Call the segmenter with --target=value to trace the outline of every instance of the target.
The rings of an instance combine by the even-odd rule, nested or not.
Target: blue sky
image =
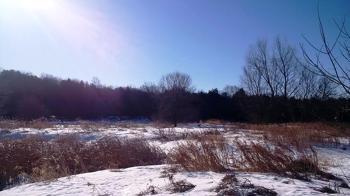
[[[317,23],[317,0],[263,0],[149,0],[145,1],[137,0],[0,0],[0,67],[7,69],[14,69],[32,73],[38,75],[45,73],[64,78],[73,78],[88,81],[97,76],[103,84],[114,86],[124,86],[128,85],[137,87],[146,82],[157,82],[163,74],[174,71],[186,72],[192,76],[193,82],[197,89],[207,90],[213,88],[222,88],[226,85],[239,85],[242,68],[248,48],[261,38],[270,40],[277,36],[281,36],[297,46],[303,40],[302,35],[306,36],[316,43],[319,37]],[[350,1],[344,0],[320,0],[320,11],[330,34],[334,33],[335,27],[332,23],[333,18],[339,19],[345,16],[350,20]]]

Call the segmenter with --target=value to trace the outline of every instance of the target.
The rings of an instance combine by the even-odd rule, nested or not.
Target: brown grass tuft
[[[263,134],[264,138],[277,145],[282,144],[289,144],[294,146],[299,149],[301,149],[311,145],[334,146],[339,146],[341,143],[340,139],[346,139],[350,143],[350,128],[347,124],[335,123],[326,123],[316,122],[314,123],[295,123],[273,124],[239,124],[238,126],[243,129],[260,131],[259,134]]]
[[[115,168],[122,168],[136,166],[161,164],[165,158],[165,154],[158,148],[150,145],[145,141],[138,139],[134,139],[130,140],[114,138],[104,138],[95,142],[87,143],[80,141],[78,137],[73,135],[60,137],[56,140],[50,142],[38,137],[34,137],[21,140],[10,140],[0,141],[0,190],[8,185],[14,184],[19,182],[18,176],[22,174],[28,174],[32,181],[45,180],[69,175],[95,171],[104,169]]]
[[[317,154],[311,146],[302,150],[293,149],[293,147],[286,145],[272,145],[266,142],[264,143],[252,143],[248,144],[239,142],[237,142],[237,146],[241,154],[241,166],[239,169],[246,171],[263,172],[270,172],[285,176],[303,180],[309,180],[311,175],[316,176],[324,177],[329,179],[334,177],[333,175],[323,172],[320,168],[318,159]]]
[[[189,140],[183,143],[181,143],[168,154],[168,159],[169,163],[180,165],[187,171],[208,171],[223,172],[229,170],[232,166],[232,153],[230,148],[226,142],[223,136],[219,135],[207,135],[201,137],[194,140]]]
[[[39,119],[35,120],[29,121],[9,120],[0,120],[0,129],[13,130],[13,129],[24,128],[29,128],[40,129],[51,128],[55,125],[54,124],[44,119]]]

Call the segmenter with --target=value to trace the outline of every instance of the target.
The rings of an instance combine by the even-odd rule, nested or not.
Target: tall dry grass
[[[264,138],[275,144],[286,144],[291,145],[299,149],[312,145],[333,146],[338,146],[345,142],[350,145],[350,127],[348,124],[340,123],[329,123],[315,122],[313,123],[295,123],[273,124],[239,124],[239,127],[242,129],[259,131],[259,134],[263,134]]]
[[[77,136],[64,136],[52,141],[46,141],[42,138],[38,137],[32,137],[21,140],[10,140],[0,141],[0,189],[12,184],[18,183],[21,179],[21,176],[28,176],[28,181],[37,181],[50,179],[69,175],[95,171],[104,169],[115,168],[123,168],[135,166],[161,164],[165,158],[165,154],[158,148],[150,145],[143,140],[137,139],[130,140],[114,138],[104,138],[92,143],[81,142]]]
[[[171,150],[171,151],[168,155],[168,162],[172,164],[181,166],[183,168],[188,171],[207,171],[224,172],[230,170],[232,167],[232,152],[224,137],[221,135],[205,135],[192,140],[188,140],[182,143],[179,143],[177,147]]]
[[[40,129],[51,128],[55,125],[54,124],[48,121],[43,119],[39,119],[30,121],[9,120],[0,119],[0,129],[13,130],[13,129],[24,128],[29,128]]]
[[[302,135],[292,134],[295,129],[293,128],[285,133],[277,135],[273,138],[269,136],[255,142],[228,141],[221,135],[203,135],[191,140],[181,143],[168,154],[168,161],[173,164],[181,166],[184,169],[190,171],[214,171],[218,172],[233,171],[266,172],[303,180],[309,180],[313,177],[325,179],[340,180],[340,179],[329,173],[324,172],[321,167],[317,154],[313,146],[317,140],[301,139]],[[278,129],[272,128],[269,133],[273,133]]]
[[[265,141],[266,142],[254,143],[235,142],[238,148],[241,156],[240,161],[239,170],[247,171],[260,172],[268,172],[275,173],[281,175],[304,180],[309,180],[310,175],[319,175],[323,174],[320,168],[318,159],[316,151],[310,146],[308,148],[304,147],[301,151],[289,145],[282,144],[276,145],[272,145]]]

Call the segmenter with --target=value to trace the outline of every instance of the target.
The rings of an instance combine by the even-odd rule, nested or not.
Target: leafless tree
[[[0,81],[0,118],[3,114],[4,116],[4,108],[6,101],[6,100],[8,96],[8,89],[6,88],[6,84],[4,84],[4,83]],[[3,70],[0,66],[0,77],[1,75]]]
[[[188,74],[184,73],[177,72],[173,72],[162,77],[159,83],[159,86],[162,91],[177,91],[192,92],[194,89],[192,85],[192,80],[190,76]]]
[[[241,79],[242,84],[247,90],[249,94],[254,95],[259,95],[263,94],[262,83],[262,77],[260,73],[256,67],[250,64],[247,64],[243,69],[243,75]]]
[[[328,78],[324,77],[320,77],[318,81],[318,87],[316,93],[316,97],[322,99],[327,99],[336,95],[336,93],[334,83],[331,82]]]
[[[300,85],[299,85],[296,97],[304,99],[309,98],[316,96],[316,92],[318,87],[317,85],[318,85],[317,75],[305,68],[304,67],[301,71],[300,76]]]
[[[222,91],[222,94],[224,94],[230,97],[232,97],[240,88],[236,86],[228,85],[224,87]]]
[[[318,20],[319,30],[321,38],[321,46],[318,47],[311,43],[308,38],[304,37],[307,44],[313,51],[314,55],[303,45],[301,45],[303,55],[308,63],[307,68],[311,71],[317,74],[326,78],[331,82],[340,86],[344,90],[347,95],[350,95],[350,33],[346,26],[345,19],[340,23],[335,21],[338,31],[334,41],[332,43],[326,33],[322,20],[320,16],[320,12],[318,10]]]
[[[297,60],[295,49],[285,41],[283,41],[279,38],[276,38],[273,47],[268,48],[267,40],[260,40],[252,47],[248,53],[246,66],[244,67],[243,72],[242,82],[250,94],[260,95],[261,94],[268,94],[272,97],[279,95],[286,97],[294,96],[297,92],[300,81],[300,67]]]
[[[249,94],[257,95],[266,94],[272,97],[276,96],[291,97],[301,97],[305,98],[313,95],[311,91],[312,85],[316,85],[316,82],[311,80],[315,79],[311,73],[303,67],[297,55],[296,49],[285,40],[277,37],[271,47],[268,47],[267,40],[260,40],[250,49],[248,53],[245,67],[243,69],[242,84],[247,90]]]
[[[91,84],[94,85],[94,86],[99,88],[103,86],[102,85],[99,78],[97,77],[93,77],[91,81]]]
[[[146,83],[144,84],[139,88],[145,92],[154,94],[158,94],[160,91],[159,86],[153,83]]]
[[[161,120],[165,120],[173,123],[174,126],[177,126],[177,123],[196,119],[197,113],[196,108],[193,106],[191,93],[194,89],[191,78],[188,74],[178,72],[174,72],[166,75],[162,77],[159,83],[159,86],[161,90],[162,94],[159,106],[159,117]]]
[[[277,37],[275,41],[274,47],[274,51],[272,59],[273,68],[277,68],[277,77],[280,83],[279,88],[279,92],[282,96],[286,97],[290,97],[295,95],[298,89],[300,80],[300,75],[298,62],[296,58],[295,49],[285,41],[283,41]]]
[[[271,57],[269,53],[268,54],[267,41],[265,40],[259,40],[255,46],[251,47],[250,51],[248,52],[247,61],[246,67],[244,71],[244,80],[252,87],[257,91],[261,91],[262,88],[266,89],[267,93],[273,97],[273,96],[277,95],[278,86],[278,82],[276,64],[271,63]],[[259,76],[253,76],[256,72]],[[262,81],[260,84],[260,78]]]

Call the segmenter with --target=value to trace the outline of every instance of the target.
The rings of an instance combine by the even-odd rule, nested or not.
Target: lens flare
[[[34,12],[38,13],[43,12],[49,12],[56,9],[59,1],[51,0],[1,0],[0,3],[1,9],[14,9],[18,11]]]
[[[107,56],[115,56],[115,49],[121,41],[120,34],[115,32],[111,23],[106,19],[102,13],[90,7],[82,6],[75,3],[78,1],[64,0],[0,0],[0,26],[11,27],[17,32],[30,32],[34,29],[39,29],[51,39],[55,39],[68,45],[76,51],[80,52],[86,50],[100,57],[104,58]]]

